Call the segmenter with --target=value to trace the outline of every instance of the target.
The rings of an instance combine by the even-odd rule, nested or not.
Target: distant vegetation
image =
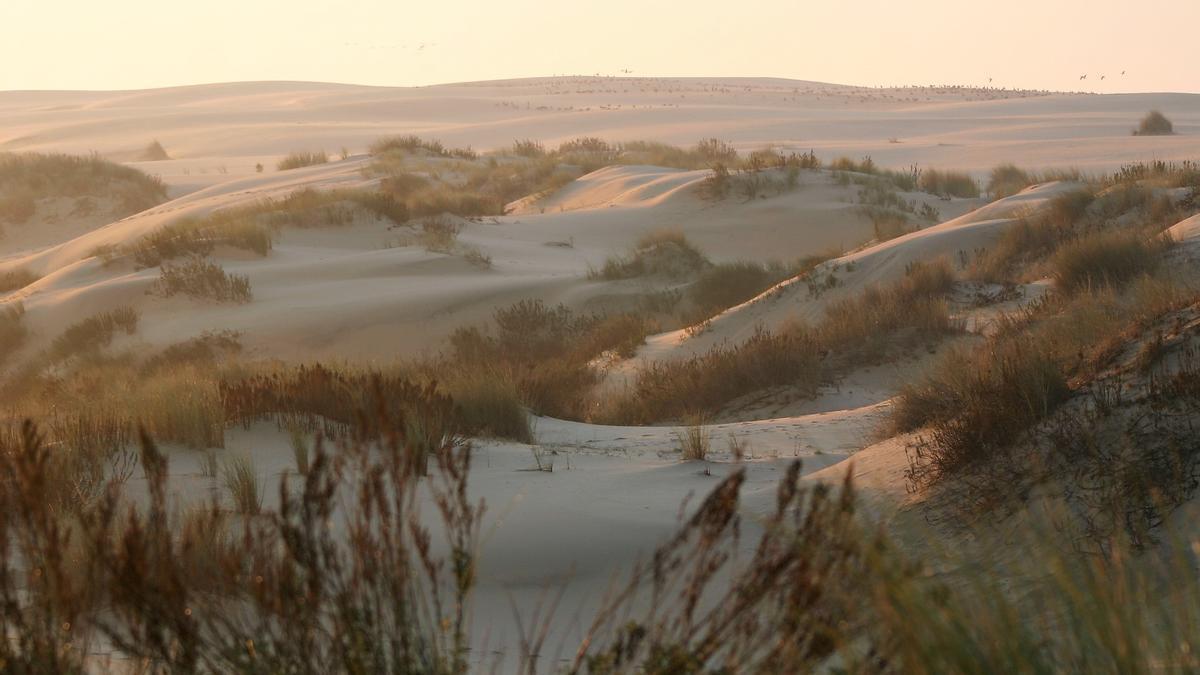
[[[167,189],[163,181],[135,169],[110,162],[95,155],[85,157],[57,154],[21,153],[0,153],[0,224],[21,225],[35,214],[38,200],[59,197],[79,199],[86,198],[109,198],[115,201],[115,217],[122,217],[145,210],[166,201]]]
[[[138,157],[139,161],[162,161],[171,159],[167,152],[158,140],[154,140],[146,146]]]
[[[323,150],[314,152],[294,152],[286,156],[277,163],[277,171],[284,171],[327,163],[329,161],[327,153]]]
[[[1155,110],[1148,113],[1140,122],[1138,127],[1133,133],[1138,136],[1146,136],[1169,135],[1175,134],[1173,124],[1160,112]]]
[[[191,255],[209,255],[220,245],[248,251],[264,257],[270,252],[277,229],[287,227],[325,227],[350,225],[359,217],[386,219],[396,224],[406,222],[408,213],[403,204],[386,194],[362,190],[341,190],[319,191],[304,187],[282,199],[262,201],[253,205],[220,210],[202,218],[187,218],[169,223],[135,241],[113,249],[101,250],[96,253],[111,261],[123,256],[130,256],[138,267],[156,267],[164,261]]]

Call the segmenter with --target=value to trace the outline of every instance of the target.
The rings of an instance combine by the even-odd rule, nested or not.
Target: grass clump
[[[163,297],[170,297],[180,293],[196,299],[209,299],[221,302],[247,303],[252,299],[250,284],[247,276],[227,273],[220,265],[203,257],[195,256],[179,264],[166,262],[161,265],[159,277],[152,290]]]
[[[387,137],[379,139],[370,146],[370,154],[375,156],[393,153],[416,154],[421,153],[429,156],[475,160],[479,154],[469,148],[448,148],[437,140],[426,140],[414,135],[400,135]]]
[[[1174,127],[1170,120],[1158,110],[1152,110],[1143,117],[1138,126],[1132,133],[1136,136],[1147,136],[1170,135],[1174,135]]]
[[[36,200],[63,197],[76,199],[89,198],[111,198],[115,200],[115,217],[122,217],[145,210],[162,203],[167,200],[167,187],[161,180],[135,169],[105,160],[94,154],[86,157],[60,154],[18,153],[0,153],[0,219],[15,224],[23,223],[36,212]]]
[[[994,167],[989,174],[987,189],[994,200],[1014,195],[1037,182],[1029,173],[1013,164],[1005,164]]]
[[[262,496],[257,473],[252,460],[248,457],[237,457],[227,461],[223,470],[224,483],[232,498],[237,512],[247,516],[254,516],[260,513],[262,506]]]
[[[40,277],[27,269],[23,268],[16,268],[0,273],[0,294],[9,293],[20,290],[40,279]]]
[[[141,366],[141,372],[147,375],[162,371],[168,371],[186,365],[211,366],[217,363],[224,357],[236,355],[241,352],[240,332],[226,330],[224,331],[207,331],[194,338],[170,345],[157,354],[148,358]]]
[[[135,308],[124,306],[106,312],[100,313],[69,326],[64,332],[54,339],[49,348],[49,355],[52,361],[60,361],[75,355],[95,353],[109,345],[119,331],[131,335],[136,332],[140,316]]]
[[[676,279],[688,277],[711,266],[711,262],[678,230],[658,230],[642,236],[628,256],[609,258],[601,269],[590,274],[594,279],[615,280],[654,276]]]
[[[1109,231],[1079,238],[1059,248],[1050,262],[1053,277],[1058,288],[1068,292],[1104,286],[1122,286],[1137,277],[1153,271],[1159,263],[1163,251],[1172,241],[1169,237],[1160,236],[1147,240],[1143,233],[1136,231]]]
[[[924,169],[921,174],[916,187],[924,192],[945,197],[976,198],[980,196],[979,184],[968,174],[961,172],[932,169]]]
[[[577,315],[562,305],[551,307],[539,300],[526,300],[495,311],[490,329],[475,327],[458,329],[451,337],[451,347],[446,361],[434,364],[433,377],[446,384],[452,393],[457,382],[471,383],[472,387],[487,389],[487,378],[513,383],[519,401],[537,413],[559,417],[583,418],[588,408],[586,393],[598,378],[595,359],[609,353],[628,358],[655,328],[644,317],[635,314]],[[508,384],[496,388],[508,392]]]
[[[407,221],[408,212],[404,205],[386,193],[363,190],[342,190],[320,191],[304,187],[279,200],[265,200],[249,206],[221,210],[201,218],[187,218],[170,223],[125,246],[103,253],[108,260],[128,254],[139,267],[152,267],[180,257],[211,254],[218,246],[226,246],[264,256],[271,251],[277,229],[289,227],[304,228],[348,226],[361,216],[390,220],[397,224]]]
[[[294,152],[286,156],[278,162],[276,167],[278,171],[284,171],[311,166],[328,163],[329,159],[327,154],[324,150],[315,152]]]
[[[779,265],[765,265],[748,261],[712,265],[701,272],[695,282],[688,286],[684,296],[691,307],[684,312],[683,321],[689,324],[715,315],[726,309],[736,306],[755,297],[789,276],[790,271]]]
[[[419,237],[419,241],[426,250],[446,254],[453,254],[458,244],[458,236],[461,230],[461,226],[454,222],[438,218],[432,218],[422,222]]]
[[[809,396],[843,369],[859,366],[864,359],[881,359],[893,345],[902,346],[914,340],[931,340],[943,333],[957,330],[943,296],[953,288],[953,275],[945,259],[932,263],[911,265],[905,277],[887,286],[866,288],[861,294],[829,304],[825,317],[813,326],[789,323],[773,333],[759,327],[749,339],[737,345],[720,345],[704,353],[687,359],[649,363],[638,373],[632,386],[603,404],[596,417],[605,423],[642,424],[682,418],[694,414],[712,415],[737,398],[774,387],[788,386],[797,396]]]
[[[696,417],[685,428],[676,432],[676,439],[679,446],[680,458],[685,461],[706,461],[711,444],[711,435],[702,418]]]

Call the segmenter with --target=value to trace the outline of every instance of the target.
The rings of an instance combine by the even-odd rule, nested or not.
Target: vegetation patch
[[[276,167],[278,171],[284,171],[327,163],[329,160],[327,153],[323,150],[314,152],[309,151],[301,152],[294,152],[286,156],[278,162]]]
[[[227,273],[221,266],[210,260],[199,256],[194,256],[181,263],[164,262],[160,269],[160,275],[152,291],[164,297],[183,294],[196,299],[209,299],[221,302],[247,303],[252,299],[250,284],[246,276]]]
[[[60,361],[75,355],[94,354],[110,344],[119,331],[130,335],[136,332],[140,316],[136,309],[126,306],[100,313],[71,325],[51,343],[48,353],[52,361]]]
[[[167,200],[167,187],[161,180],[135,169],[111,162],[94,155],[84,157],[60,154],[20,153],[0,153],[0,222],[18,225],[27,221],[36,211],[36,201],[43,199],[61,197],[77,199],[105,197],[116,199],[115,217],[122,217],[145,210],[162,203]]]

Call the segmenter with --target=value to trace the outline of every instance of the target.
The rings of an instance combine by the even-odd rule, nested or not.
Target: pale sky
[[[401,86],[557,74],[619,74],[624,68],[645,76],[771,76],[860,85],[971,84],[1086,91],[1200,91],[1199,39],[1200,0],[790,0],[606,0],[0,0],[0,89],[123,89],[248,80],[300,80]]]

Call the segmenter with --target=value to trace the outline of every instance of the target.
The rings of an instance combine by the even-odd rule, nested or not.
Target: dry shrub
[[[180,293],[196,299],[209,299],[221,302],[247,303],[252,299],[250,284],[247,276],[228,273],[219,265],[203,257],[195,256],[180,264],[164,262],[160,269],[160,275],[153,288],[154,292],[164,297],[170,297]]]
[[[277,163],[277,171],[283,171],[328,163],[328,154],[324,150],[315,152],[293,152],[286,156]]]
[[[774,334],[759,328],[751,338],[736,346],[720,345],[706,353],[686,359],[651,363],[639,372],[633,386],[604,402],[596,416],[607,423],[640,424],[680,418],[689,414],[715,414],[727,403],[747,394],[776,386],[790,386],[800,395],[811,395],[839,370],[860,364],[865,359],[880,359],[893,344],[907,344],[903,337],[930,340],[943,333],[956,330],[943,296],[953,288],[953,276],[948,262],[941,258],[933,263],[912,265],[905,277],[885,287],[870,287],[861,294],[829,305],[823,321],[812,327],[797,324],[787,325]]]
[[[922,447],[913,459],[912,478],[921,483],[934,481],[970,465],[990,459],[1013,442],[1019,434],[1047,416],[1070,395],[1061,366],[1030,340],[1014,338],[991,342],[987,348],[973,352],[955,351],[945,357],[932,372],[920,381],[903,389],[894,409],[893,422],[899,432],[926,426],[929,444]]]
[[[1163,250],[1173,241],[1167,237],[1158,237],[1149,240],[1140,232],[1113,231],[1102,232],[1079,238],[1061,247],[1050,262],[1053,277],[1058,288],[1070,292],[1085,288],[1105,286],[1121,286],[1134,278],[1153,271],[1158,265]]]
[[[223,476],[225,485],[234,503],[237,513],[248,516],[258,515],[262,507],[262,497],[259,479],[253,461],[248,457],[236,457],[227,461],[224,467]]]
[[[158,140],[152,140],[142,151],[138,157],[139,161],[163,161],[171,159],[166,150]]]
[[[954,277],[948,260],[940,258],[930,263],[917,262],[910,265],[902,279],[887,286],[870,286],[858,295],[828,305],[824,319],[818,328],[821,341],[826,348],[843,352],[854,351],[876,359],[883,355],[899,330],[911,328],[915,337],[929,339],[954,329],[944,297],[953,289]]]
[[[195,338],[173,344],[147,359],[141,366],[141,373],[148,375],[186,365],[213,365],[223,357],[236,355],[241,352],[240,332],[225,330],[223,331],[207,331]]]
[[[124,306],[110,311],[98,314],[71,325],[51,343],[48,353],[51,360],[58,361],[77,355],[94,354],[110,344],[118,331],[131,335],[136,332],[140,316],[135,308]]]
[[[628,357],[654,328],[644,317],[627,314],[599,315],[576,315],[564,306],[549,307],[539,300],[525,300],[497,310],[493,316],[494,328],[489,332],[474,327],[458,329],[451,337],[451,349],[446,362],[434,364],[434,378],[442,374],[447,382],[454,382],[460,371],[465,371],[469,380],[480,378],[506,379],[514,383],[519,400],[537,413],[561,417],[581,417],[586,413],[587,393],[599,378],[592,360],[609,351]]]
[[[33,200],[56,197],[79,198],[115,197],[117,206],[114,215],[119,218],[151,208],[167,200],[167,187],[161,180],[136,169],[107,161],[94,154],[86,157],[57,154],[19,153],[0,153],[0,186],[4,186],[7,198],[16,195],[22,200],[21,209],[31,217],[32,211],[27,210]]]
[[[980,196],[979,186],[974,179],[968,174],[960,172],[931,169],[925,169],[921,173],[917,186],[921,191],[945,197],[976,198]]]
[[[736,306],[757,296],[788,276],[788,271],[781,266],[769,266],[747,261],[714,265],[703,271],[697,279],[686,289],[686,298],[691,306],[682,317],[685,323],[690,324],[715,315],[726,309]]]
[[[1036,178],[1024,170],[1012,164],[1005,164],[994,167],[989,174],[987,189],[993,199],[1005,198],[1016,194],[1037,182]]]
[[[439,218],[431,218],[421,223],[420,243],[429,251],[447,254],[451,254],[455,251],[457,244],[457,238],[461,228],[457,223]]]
[[[727,402],[747,393],[774,386],[789,385],[812,391],[823,381],[826,369],[822,368],[819,343],[810,332],[800,327],[774,334],[759,329],[747,340],[735,346],[719,346],[704,354],[676,361],[650,363],[640,371],[630,389],[605,402],[598,414],[600,420],[608,423],[641,424],[670,419],[679,419],[687,415],[714,412]]]
[[[675,434],[681,458],[685,461],[706,461],[711,444],[711,435],[702,417],[694,417],[689,420],[687,426]]]
[[[1090,189],[1078,189],[1057,195],[1039,212],[1017,220],[1006,229],[989,249],[977,254],[967,270],[967,276],[977,281],[998,283],[1014,281],[1018,272],[1047,259],[1063,244],[1077,237],[1087,221],[1088,210],[1096,198]]]
[[[1140,122],[1138,127],[1132,134],[1136,136],[1146,136],[1169,135],[1174,134],[1173,124],[1160,111],[1154,110],[1146,114]]]
[[[590,277],[605,280],[617,280],[648,276],[658,276],[674,279],[684,278],[708,268],[712,264],[680,231],[665,229],[651,232],[641,237],[629,255],[609,258],[601,270],[592,273]]]

